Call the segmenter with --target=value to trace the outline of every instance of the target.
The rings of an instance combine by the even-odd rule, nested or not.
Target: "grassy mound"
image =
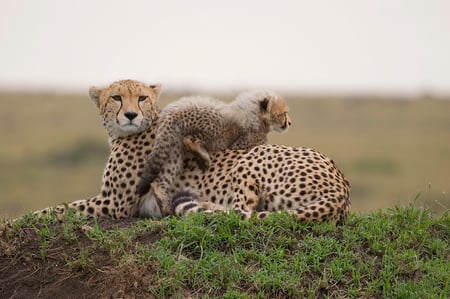
[[[73,215],[68,215],[64,224],[60,224],[52,218],[40,219],[28,215],[15,223],[13,228],[4,230],[0,239],[0,298],[45,298],[54,296],[60,298],[95,298],[112,297],[135,298],[199,297],[248,298],[336,298],[345,297],[390,298],[450,298],[450,216],[444,215],[436,219],[426,210],[409,207],[376,212],[361,216],[351,215],[344,225],[335,227],[332,223],[314,224],[300,223],[287,214],[274,215],[263,221],[243,221],[236,215],[194,215],[181,219],[172,217],[158,221],[131,219],[116,221],[109,219],[85,220]]]

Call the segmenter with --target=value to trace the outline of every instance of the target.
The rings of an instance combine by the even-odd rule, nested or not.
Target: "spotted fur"
[[[174,197],[173,210],[177,216],[181,216],[194,212],[210,212],[235,210],[242,213],[246,218],[255,215],[262,218],[271,213],[285,210],[296,215],[299,220],[306,221],[342,220],[347,214],[350,207],[348,183],[332,161],[317,151],[306,148],[296,148],[274,145],[260,145],[248,150],[227,150],[211,153],[211,164],[204,172],[200,169],[193,155],[188,154],[183,164],[182,172],[168,192],[170,197]],[[146,217],[160,217],[162,214],[156,201],[136,195],[136,183],[145,165],[146,158],[153,150],[156,136],[159,113],[156,103],[160,92],[160,86],[147,85],[138,81],[125,80],[116,82],[105,88],[91,90],[91,98],[98,107],[111,141],[111,152],[105,168],[100,194],[92,198],[79,200],[39,211],[40,214],[52,211],[61,216],[70,208],[80,214],[99,217],[124,218],[135,216]],[[137,113],[136,117],[126,116],[127,111]],[[120,95],[121,105],[119,104],[117,95]]]
[[[263,219],[271,213],[283,211],[293,214],[299,219],[305,221],[321,221],[334,219],[341,222],[348,213],[350,208],[349,191],[349,184],[342,174],[336,167],[334,162],[319,152],[309,148],[299,147],[290,147],[278,145],[260,145],[248,151],[223,151],[215,155],[210,168],[204,173],[191,173],[185,171],[177,185],[179,192],[174,195],[172,204],[173,214],[182,216],[195,212],[234,211],[241,214],[247,219],[253,216]]]
[[[198,157],[199,164],[205,168],[210,166],[210,153],[221,151],[228,148],[233,149],[248,149],[267,142],[267,134],[272,130],[282,132],[288,129],[291,123],[288,113],[288,106],[282,98],[270,91],[262,90],[242,93],[232,102],[227,104],[213,98],[197,96],[183,98],[169,105],[162,111],[154,148],[148,158],[147,164],[143,172],[141,181],[138,185],[138,194],[143,195],[150,191],[149,197],[154,197],[160,205],[164,214],[170,214],[170,198],[167,193],[182,170],[186,147]]]
[[[144,168],[145,158],[151,151],[155,137],[157,124],[160,112],[157,106],[161,85],[149,85],[133,80],[121,80],[113,83],[106,88],[92,87],[89,91],[89,96],[99,110],[104,126],[107,131],[111,147],[111,152],[104,171],[100,193],[92,198],[77,200],[73,202],[45,209],[37,212],[39,214],[45,214],[51,211],[62,217],[68,208],[74,210],[81,214],[98,217],[105,216],[117,219],[135,216],[161,216],[157,202],[146,201],[143,207],[147,214],[139,214],[140,199],[136,194],[136,185],[139,172]]]

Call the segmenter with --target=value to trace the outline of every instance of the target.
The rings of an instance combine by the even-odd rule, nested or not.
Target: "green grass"
[[[315,224],[300,223],[288,214],[274,215],[263,221],[242,221],[239,216],[222,214],[212,215],[197,214],[182,219],[171,217],[159,221],[141,220],[124,224],[116,223],[105,227],[103,220],[86,222],[71,214],[62,227],[50,218],[39,221],[29,216],[4,233],[3,242],[10,245],[5,258],[21,261],[21,256],[29,256],[29,264],[35,259],[44,264],[46,259],[56,260],[60,267],[59,272],[71,277],[79,277],[87,281],[95,278],[96,284],[90,286],[89,293],[109,295],[119,291],[126,297],[184,298],[188,296],[206,298],[401,298],[450,298],[450,216],[446,214],[436,218],[430,211],[412,207],[396,208],[358,216],[353,213],[343,225],[337,227],[331,223]],[[32,229],[41,245],[32,250],[23,250],[17,242],[28,229]],[[63,245],[57,256],[48,256]],[[100,287],[105,283],[109,283],[107,290]]]

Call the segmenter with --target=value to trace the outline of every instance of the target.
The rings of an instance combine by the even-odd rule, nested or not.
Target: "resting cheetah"
[[[295,214],[299,220],[310,221],[339,220],[346,216],[350,208],[349,193],[349,186],[341,173],[330,160],[314,150],[272,145],[260,145],[249,150],[225,150],[211,154],[211,166],[205,171],[200,170],[194,158],[187,158],[182,173],[174,183],[174,191],[189,188],[187,202],[183,196],[175,196],[174,209],[177,216],[204,209],[211,211],[222,209],[226,205],[242,211],[247,216],[256,212],[261,217],[273,211],[286,210]],[[54,210],[58,215],[65,214],[65,206],[82,214],[90,216],[105,216],[117,219],[135,216],[156,217],[161,215],[158,204],[147,200],[141,200],[136,194],[136,183],[145,163],[145,157],[149,155],[154,145],[159,113],[156,103],[160,90],[160,86],[149,86],[136,81],[125,80],[113,83],[107,88],[92,90],[91,96],[98,107],[111,139],[111,152],[103,176],[103,181],[100,194],[92,198],[79,200],[52,208],[44,209],[42,213]],[[132,135],[118,136],[109,124],[115,123]],[[123,115],[130,120],[123,123]],[[192,199],[192,193],[199,198]]]
[[[342,174],[336,167],[333,161],[313,149],[301,147],[291,147],[265,144],[255,147],[248,151],[234,150],[227,150],[217,153],[212,160],[211,167],[204,173],[184,171],[175,187],[180,191],[173,198],[172,208],[174,215],[181,216],[194,212],[204,211],[208,212],[233,210],[242,214],[245,219],[255,216],[262,219],[272,212],[286,211],[305,221],[322,221],[334,219],[341,222],[348,213],[350,208],[349,193],[349,184]]]
[[[227,104],[213,98],[197,96],[183,98],[169,105],[162,110],[154,147],[148,158],[147,165],[143,172],[141,181],[138,185],[138,193],[144,196],[150,189],[150,185],[156,178],[149,195],[156,199],[164,215],[170,214],[170,200],[167,193],[182,170],[186,147],[200,157],[199,161],[203,164],[203,168],[210,167],[210,157],[209,153],[223,150],[227,148],[234,149],[248,149],[267,142],[267,134],[272,130],[280,132],[286,131],[291,124],[288,112],[288,107],[284,99],[270,91],[264,90],[246,92],[239,94],[235,100]]]
[[[83,199],[72,202],[66,205],[59,205],[36,212],[43,215],[53,210],[59,217],[63,215],[67,208],[75,210],[80,214],[91,216],[107,216],[116,219],[140,215],[136,209],[139,205],[136,193],[136,184],[139,172],[144,168],[145,158],[151,151],[160,112],[156,103],[159,97],[161,85],[147,85],[141,82],[132,80],[122,80],[114,82],[105,88],[92,87],[88,90],[90,98],[99,110],[104,126],[107,131],[111,148],[110,155],[103,174],[102,184],[100,194],[89,199]],[[159,208],[156,203],[146,201],[146,209],[150,216],[159,216]]]

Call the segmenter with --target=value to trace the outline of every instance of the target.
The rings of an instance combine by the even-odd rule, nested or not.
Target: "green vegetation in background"
[[[353,211],[365,212],[378,209],[385,209],[395,204],[404,205],[410,203],[427,206],[439,214],[449,209],[450,163],[450,101],[438,100],[352,100],[328,98],[311,98],[287,95],[293,123],[287,134],[271,134],[268,142],[288,145],[312,147],[333,158],[352,185],[351,198]],[[108,153],[107,137],[96,109],[86,95],[24,94],[0,93],[0,217],[14,217],[28,211],[96,195],[99,191],[103,169]],[[175,99],[177,95],[163,93],[160,107]]]

